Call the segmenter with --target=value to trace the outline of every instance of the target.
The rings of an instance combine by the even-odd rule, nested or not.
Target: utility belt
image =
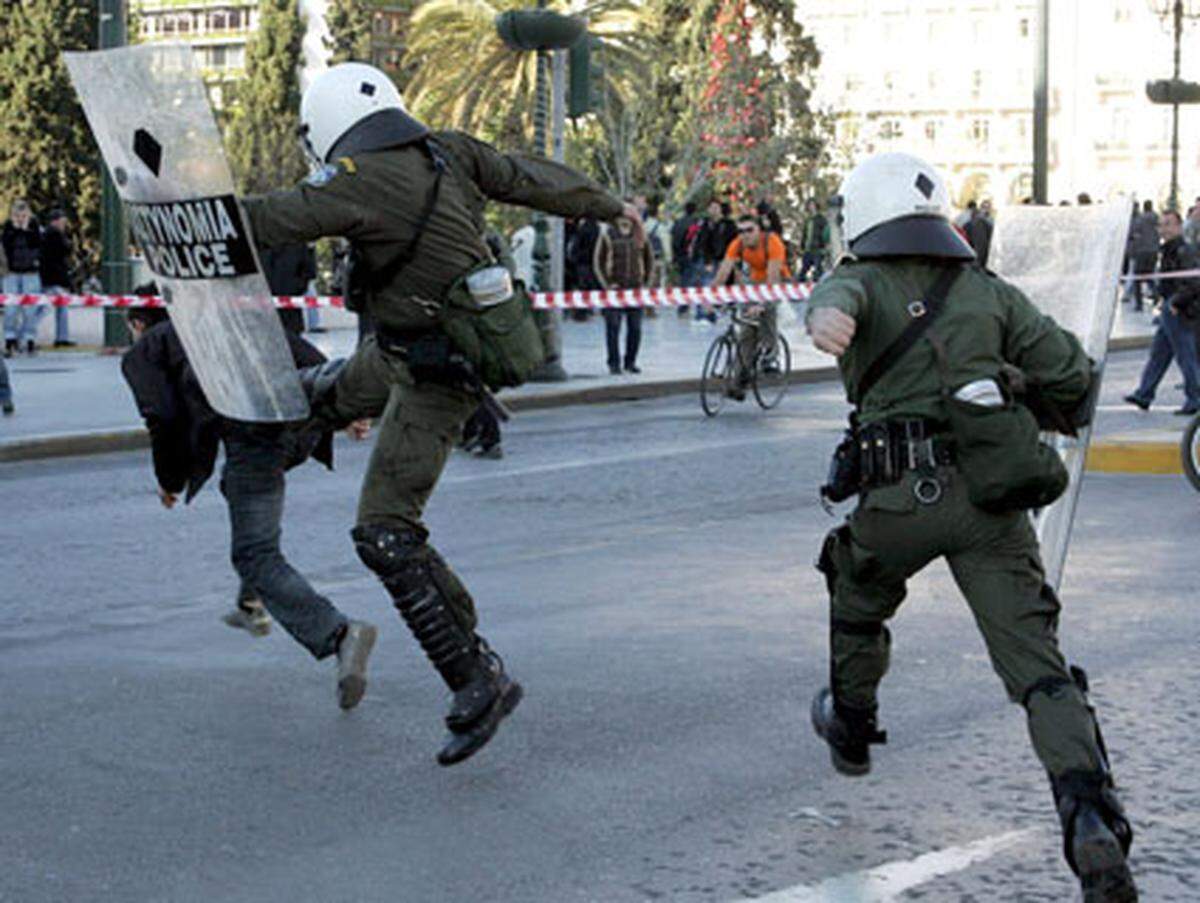
[[[404,360],[411,376],[416,384],[435,384],[467,392],[475,396],[484,407],[501,422],[507,422],[512,418],[509,410],[491,393],[466,355],[457,348],[449,335],[439,330],[400,330],[377,326],[375,332],[376,342],[381,350]]]
[[[915,471],[929,478],[918,481],[914,487],[918,500],[930,505],[941,497],[941,485],[932,476],[937,467],[954,464],[956,459],[954,442],[945,436],[946,426],[936,421],[918,418],[884,421],[848,430],[833,454],[827,482],[821,489],[821,497],[829,502],[839,502],[861,492],[898,483],[907,472]]]

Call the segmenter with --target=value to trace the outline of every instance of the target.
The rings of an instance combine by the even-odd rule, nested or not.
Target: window
[[[903,138],[903,124],[900,120],[894,119],[887,119],[880,122],[879,135],[880,139],[886,141],[897,140]]]
[[[208,48],[208,66],[215,69],[221,69],[226,68],[227,62],[227,52],[225,47],[221,46]]]
[[[986,119],[976,119],[972,121],[970,129],[971,140],[980,147],[985,147],[989,144],[990,130],[990,122]]]
[[[983,74],[982,70],[975,70],[972,72],[971,85],[972,95],[978,97],[982,91],[983,85]]]
[[[857,73],[847,73],[845,80],[845,88],[847,92],[854,92],[862,88],[862,79],[861,75]]]
[[[1020,37],[1025,38],[1029,37],[1030,33],[1030,22],[1028,18],[1021,18],[1018,23],[1018,30]]]
[[[898,80],[898,74],[894,71],[889,71],[884,73],[884,86],[887,91],[894,91]]]
[[[924,133],[927,141],[931,143],[936,142],[938,131],[938,122],[935,120],[927,120],[924,126]]]

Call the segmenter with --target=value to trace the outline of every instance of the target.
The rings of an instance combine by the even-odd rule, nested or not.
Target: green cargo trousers
[[[845,525],[829,534],[821,560],[832,594],[831,645],[833,691],[839,704],[873,713],[877,706],[877,688],[889,666],[890,634],[885,626],[906,596],[906,580],[938,557],[945,557],[983,635],[995,671],[999,674],[1010,699],[1026,707],[1030,736],[1037,756],[1054,776],[1076,769],[1094,773],[1103,766],[1094,721],[1081,692],[1072,681],[1057,642],[1058,600],[1045,582],[1036,538],[1029,517],[1021,511],[993,516],[970,503],[964,482],[954,467],[939,467],[935,475],[944,492],[934,504],[919,503],[914,493],[917,472],[907,472],[900,483],[867,491]]]
[[[343,423],[366,417],[379,418],[376,440],[361,489],[356,526],[384,526],[417,534],[423,540],[429,536],[423,521],[424,509],[466,422],[479,403],[468,391],[430,383],[415,384],[403,358],[382,350],[373,336],[365,339],[338,378],[333,404],[336,414],[330,418]],[[472,598],[457,578],[447,567],[444,579],[453,584],[441,588],[463,626],[473,631],[477,622]]]

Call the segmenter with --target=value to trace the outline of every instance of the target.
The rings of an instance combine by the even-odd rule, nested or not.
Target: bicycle
[[[1200,491],[1200,414],[1192,419],[1184,432],[1181,444],[1181,453],[1184,472],[1195,490]]]
[[[753,327],[758,325],[756,319],[742,316],[733,311],[727,329],[713,341],[706,355],[702,372],[700,397],[702,408],[708,417],[716,416],[730,397],[742,401],[747,390],[752,391],[757,402],[764,411],[777,406],[785,395],[790,382],[791,362],[790,348],[786,340],[777,330],[773,342],[768,339],[760,328],[759,340],[751,363],[741,360],[737,326]]]

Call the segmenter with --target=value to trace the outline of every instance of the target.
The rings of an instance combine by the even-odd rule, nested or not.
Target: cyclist
[[[742,281],[763,285],[779,284],[792,278],[786,260],[786,246],[778,234],[764,230],[759,219],[751,214],[743,214],[738,221],[738,235],[729,244],[712,284],[716,286],[724,285],[737,268],[741,271]],[[752,363],[761,338],[773,348],[777,338],[777,313],[776,304],[753,304],[746,309],[748,323],[738,328],[738,380],[728,393],[737,400],[743,400],[751,375],[744,365]],[[768,367],[778,365],[771,362]]]

